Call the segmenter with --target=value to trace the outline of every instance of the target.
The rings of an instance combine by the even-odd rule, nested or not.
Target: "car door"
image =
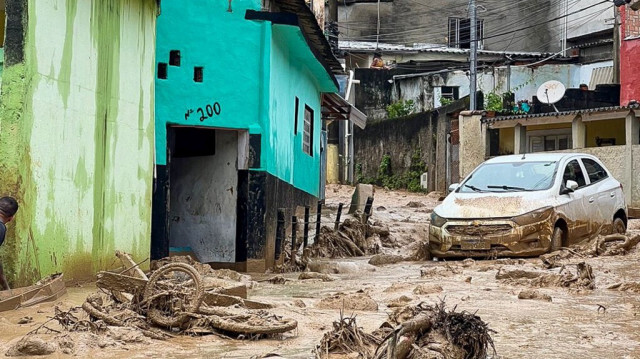
[[[594,225],[595,229],[592,229],[592,233],[607,231],[608,227],[612,223],[614,215],[618,208],[616,207],[621,195],[617,181],[611,180],[607,172],[602,165],[593,159],[584,157],[581,161],[588,177],[589,185],[591,188],[585,198],[588,201],[585,204],[588,213],[595,221]]]
[[[568,244],[576,243],[579,240],[589,236],[591,232],[590,223],[583,199],[587,188],[587,182],[580,163],[576,157],[567,163],[563,171],[562,184],[562,188],[566,187],[566,183],[570,180],[574,181],[578,184],[578,188],[574,191],[564,195],[563,204],[560,209],[564,214],[566,218],[568,226]]]

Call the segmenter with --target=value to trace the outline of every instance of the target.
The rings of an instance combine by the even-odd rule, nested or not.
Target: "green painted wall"
[[[319,89],[329,92],[337,91],[328,77],[312,76],[313,73],[321,74],[324,70],[317,61],[311,62],[312,66],[307,65],[312,55],[299,28],[285,25],[273,25],[271,43],[270,102],[270,114],[266,129],[270,136],[267,140],[266,146],[269,156],[265,161],[267,171],[311,194],[318,196],[320,176],[320,135],[322,126],[321,119],[321,96]],[[310,107],[314,112],[312,155],[303,152],[303,137],[305,105]],[[295,118],[295,97],[299,98],[298,118]],[[297,134],[293,134],[297,120]]]
[[[178,50],[181,56],[180,66],[168,66],[167,79],[156,79],[156,164],[166,165],[166,124],[242,129],[248,130],[252,134],[262,134],[261,168],[302,190],[314,195],[318,195],[320,160],[320,93],[337,91],[329,76],[312,53],[298,26],[273,25],[268,22],[249,21],[244,18],[247,9],[260,10],[260,0],[233,0],[230,13],[228,2],[209,0],[186,2],[179,0],[162,0],[162,13],[158,19],[157,63],[169,63],[171,50]],[[302,121],[304,102],[312,107],[316,114],[313,158],[302,152]],[[296,137],[293,132],[295,95],[299,97],[302,104],[299,121],[299,133]],[[204,119],[197,109],[219,103],[221,113]],[[204,66],[203,83],[194,82],[195,66]]]
[[[0,193],[16,196],[21,207],[15,222],[9,225],[8,237],[0,252],[0,256],[14,285],[28,284],[48,274],[62,271],[68,279],[88,279],[98,270],[114,266],[114,250],[119,249],[132,253],[137,260],[148,258],[150,247],[151,196],[153,171],[155,28],[157,11],[155,0],[29,0],[26,20],[25,63],[5,68],[2,75],[2,95],[0,102],[0,168],[4,174]]]

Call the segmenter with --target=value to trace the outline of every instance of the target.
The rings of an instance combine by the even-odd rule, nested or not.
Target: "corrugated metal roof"
[[[609,66],[603,67],[593,69],[589,85],[589,89],[595,89],[597,85],[602,84],[613,84],[613,70],[614,72],[613,66]]]
[[[306,39],[310,43],[312,50],[316,56],[322,58],[323,65],[327,68],[330,73],[337,74],[344,73],[344,69],[333,53],[330,45],[318,23],[313,13],[303,0],[274,0],[282,11],[293,13],[297,15],[302,29]]]
[[[573,115],[590,113],[603,112],[610,112],[624,110],[629,110],[640,109],[640,104],[636,104],[628,106],[616,106],[604,107],[588,109],[583,109],[567,111],[544,113],[531,114],[517,115],[494,117],[483,117],[481,122],[486,123],[492,123],[496,122],[509,120],[524,119],[546,117],[556,117],[568,115]]]
[[[468,49],[464,49],[448,47],[440,44],[416,44],[410,46],[395,44],[369,42],[353,41],[339,41],[339,49],[354,52],[373,52],[377,50],[390,53],[394,52],[401,53],[413,52],[418,53],[423,52],[457,54],[467,54],[471,51]],[[524,56],[544,58],[555,54],[540,52],[506,51],[479,50],[477,54],[496,55]]]

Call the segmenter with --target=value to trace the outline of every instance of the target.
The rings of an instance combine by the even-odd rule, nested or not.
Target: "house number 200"
[[[220,115],[221,109],[220,105],[217,101],[212,105],[210,104],[206,105],[205,109],[201,108],[201,107],[197,109],[197,111],[200,115],[200,120],[201,122],[208,118],[213,117],[214,113],[216,115]],[[206,114],[205,116],[205,112],[206,110]]]
[[[200,116],[199,119],[202,123],[206,119],[214,116],[220,115],[221,111],[221,105],[217,102],[211,104],[207,104],[204,108],[202,107],[197,108],[196,110],[190,109],[185,112],[185,120],[188,120],[191,114],[195,112],[199,113]]]

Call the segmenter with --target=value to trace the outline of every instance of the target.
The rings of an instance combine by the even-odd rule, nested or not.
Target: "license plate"
[[[486,250],[490,249],[490,244],[488,241],[479,239],[462,239],[461,242],[461,249],[464,250]]]

